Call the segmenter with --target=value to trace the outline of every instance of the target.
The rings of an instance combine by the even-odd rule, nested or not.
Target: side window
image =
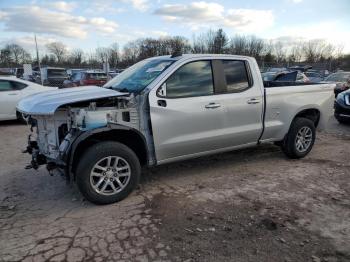
[[[222,60],[223,67],[226,80],[227,87],[227,91],[228,93],[235,92],[240,92],[250,87],[249,82],[246,66],[244,61],[234,60]]]
[[[10,82],[5,80],[0,80],[0,92],[8,91],[12,91],[13,90],[12,86]]]
[[[13,89],[17,90],[21,90],[27,87],[28,85],[25,84],[20,82],[12,81],[11,82]]]
[[[74,81],[78,81],[80,78],[80,73],[75,73],[74,75],[73,73],[72,80]]]
[[[181,97],[190,97],[210,95],[214,93],[213,80],[211,61],[195,61],[184,65],[171,75],[166,82],[166,97],[172,98]]]

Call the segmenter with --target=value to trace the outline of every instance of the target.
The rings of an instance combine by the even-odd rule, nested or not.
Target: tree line
[[[156,56],[173,54],[174,52],[183,53],[193,53],[197,54],[202,53],[228,54],[243,55],[255,57],[259,63],[275,64],[298,63],[302,62],[309,63],[323,63],[327,62],[339,65],[345,60],[349,63],[349,55],[344,55],[342,46],[336,46],[321,40],[300,41],[291,44],[280,41],[267,40],[251,35],[235,35],[230,37],[221,29],[216,30],[209,30],[206,32],[198,35],[194,35],[191,40],[181,36],[173,36],[157,38],[142,38],[129,42],[120,48],[117,42],[107,47],[98,47],[92,52],[85,52],[81,49],[77,49],[69,50],[67,46],[61,42],[51,42],[45,46],[45,52],[40,57],[40,61],[42,65],[58,66],[85,67],[96,67],[100,68],[103,63],[108,62],[111,68],[124,68],[146,58]],[[19,45],[14,43],[8,43],[0,49],[0,66],[5,67],[13,67],[28,63],[37,64],[36,56],[32,56],[29,52]]]

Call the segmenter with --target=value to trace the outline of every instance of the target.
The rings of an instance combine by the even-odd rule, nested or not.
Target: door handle
[[[210,103],[206,105],[205,104],[205,108],[209,109],[213,109],[221,107],[221,104],[215,103]]]
[[[249,104],[256,104],[260,103],[260,100],[256,98],[251,98],[253,99],[250,99],[246,102]]]
[[[19,95],[16,93],[11,93],[7,94],[12,96],[15,95]]]

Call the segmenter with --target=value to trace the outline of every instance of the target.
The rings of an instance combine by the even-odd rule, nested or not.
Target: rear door
[[[179,68],[164,82],[160,88],[151,90],[149,97],[153,135],[157,160],[159,162],[169,159],[186,156],[197,153],[214,150],[221,147],[225,147],[225,141],[222,135],[224,109],[220,104],[214,94],[214,82],[213,77],[212,64],[210,60],[203,60],[199,61],[193,61],[183,65]]]
[[[262,131],[263,115],[263,108],[264,104],[263,97],[263,89],[261,85],[261,81],[254,82],[250,67],[248,61],[242,60],[216,60],[217,76],[218,79],[223,81],[220,88],[217,88],[217,99],[225,110],[223,132],[226,137],[226,145],[230,147],[253,144],[257,143]]]

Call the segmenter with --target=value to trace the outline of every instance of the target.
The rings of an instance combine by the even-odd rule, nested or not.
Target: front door
[[[216,99],[214,92],[214,85],[212,69],[212,62],[208,60],[196,61],[185,64],[175,71],[158,90],[153,89],[149,95],[150,108],[153,134],[157,161],[162,161],[179,157],[213,150],[219,148],[225,147],[225,142],[222,135],[224,109]]]

